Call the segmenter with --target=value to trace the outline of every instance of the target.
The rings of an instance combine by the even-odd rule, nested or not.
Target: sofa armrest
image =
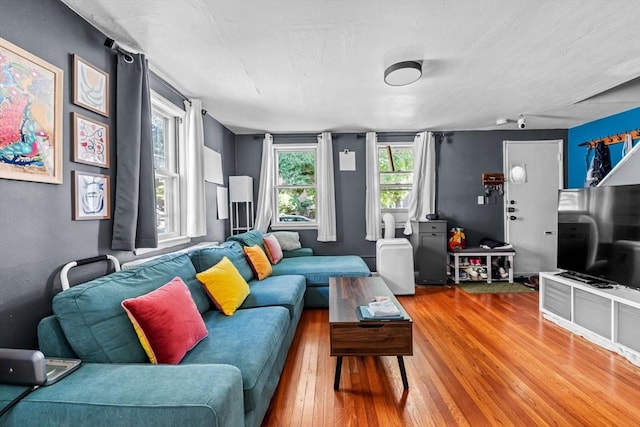
[[[39,349],[46,357],[63,358],[78,358],[64,334],[57,318],[53,315],[44,318],[39,322],[37,330]]]
[[[307,256],[312,256],[314,255],[313,250],[312,248],[308,248],[304,247],[299,249],[291,250],[283,250],[283,257],[286,258],[298,257]]]
[[[244,425],[244,414],[242,380],[239,369],[229,365],[198,365],[92,364],[82,364],[78,370],[53,385],[41,387],[21,401],[2,417],[2,426],[47,425],[134,426],[235,426]],[[16,386],[0,385],[0,407],[4,407],[25,388]]]

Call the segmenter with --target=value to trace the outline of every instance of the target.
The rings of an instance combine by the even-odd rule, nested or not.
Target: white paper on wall
[[[355,152],[351,152],[346,150],[339,153],[340,171],[356,171],[356,161]]]
[[[220,153],[217,152],[207,147],[204,147],[204,169],[205,181],[214,183],[219,184],[223,184],[223,178],[222,159]]]
[[[228,219],[228,192],[226,187],[222,187],[218,186],[217,189],[217,203],[218,219],[220,220],[224,219]]]

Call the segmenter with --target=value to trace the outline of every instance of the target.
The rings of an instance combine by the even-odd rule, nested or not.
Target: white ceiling
[[[237,134],[269,132],[284,133],[331,131],[335,132],[498,129],[516,128],[515,124],[496,126],[497,118],[515,119],[525,113],[528,128],[567,128],[640,106],[640,84],[627,83],[624,90],[609,90],[640,76],[640,7],[636,0],[498,0],[334,0],[61,0],[124,48],[146,54],[152,69],[189,97],[200,98],[209,114]],[[424,72],[420,81],[406,87],[391,87],[382,82],[385,67],[402,60],[422,60]]]

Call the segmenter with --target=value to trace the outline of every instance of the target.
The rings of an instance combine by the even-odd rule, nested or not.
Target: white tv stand
[[[551,273],[540,273],[539,290],[540,310],[545,318],[572,332],[583,336],[597,345],[618,353],[625,357],[634,364],[640,366],[640,291],[615,284],[611,289],[602,289]]]

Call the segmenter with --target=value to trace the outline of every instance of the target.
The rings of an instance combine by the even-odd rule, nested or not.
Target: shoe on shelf
[[[476,280],[477,280],[479,275],[477,271],[473,268],[472,267],[469,267],[464,269],[464,271],[468,274],[471,279]]]
[[[508,277],[509,275],[507,271],[503,268],[501,266],[498,270],[500,277],[500,278],[504,279]]]
[[[487,279],[487,272],[486,268],[482,267],[478,268],[477,267],[476,271],[482,279]]]

